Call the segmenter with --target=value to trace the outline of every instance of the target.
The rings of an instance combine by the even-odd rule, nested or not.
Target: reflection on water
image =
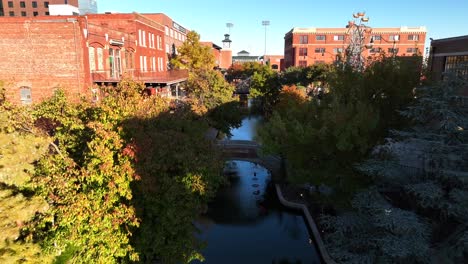
[[[220,190],[216,198],[209,206],[208,212],[199,219],[196,224],[201,230],[200,239],[206,241],[208,245],[202,252],[206,259],[206,263],[284,263],[319,263],[315,249],[309,242],[308,232],[303,219],[300,214],[286,210],[279,205],[273,188],[269,187],[270,175],[266,169],[253,163],[242,161],[234,161],[238,172],[231,177],[231,184]]]
[[[243,119],[240,127],[235,129],[233,129],[230,131],[232,135],[228,138],[230,139],[235,140],[253,140],[256,135],[257,126],[258,126],[261,120],[261,117],[257,116],[250,116]]]

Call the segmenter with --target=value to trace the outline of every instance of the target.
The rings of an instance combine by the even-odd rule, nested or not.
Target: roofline
[[[447,38],[437,39],[431,40],[431,43],[435,43],[448,41],[457,40],[468,39],[468,35],[462,35],[464,36],[451,37]]]

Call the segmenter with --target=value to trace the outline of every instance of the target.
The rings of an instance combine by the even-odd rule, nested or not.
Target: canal
[[[280,205],[275,192],[272,186],[270,173],[264,168],[254,163],[243,161],[230,161],[230,184],[220,189],[214,201],[210,203],[207,213],[201,216],[196,223],[201,232],[198,237],[208,245],[202,252],[208,264],[252,263],[281,264],[291,263],[298,264],[320,263],[318,255],[310,239],[308,230],[302,215],[297,212],[287,209]],[[260,119],[255,117],[248,117],[243,120],[241,127],[231,131],[232,135],[231,139],[253,140],[256,133],[256,128]]]

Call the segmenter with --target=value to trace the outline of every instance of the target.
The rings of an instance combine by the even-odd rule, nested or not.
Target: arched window
[[[23,105],[24,104],[31,104],[32,102],[31,92],[31,88],[26,86],[22,86],[21,88],[20,86],[20,99]]]

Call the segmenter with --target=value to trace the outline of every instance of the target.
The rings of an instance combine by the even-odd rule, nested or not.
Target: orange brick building
[[[67,5],[78,8],[78,0],[23,0],[0,0],[0,17],[5,16],[9,17],[18,16],[26,17],[39,16],[50,15],[49,5]]]
[[[219,46],[211,42],[203,41],[205,42],[199,42],[203,45],[210,47],[215,58],[215,61],[216,67],[222,70],[227,70],[232,64],[232,52],[229,48],[223,49]]]
[[[345,53],[346,48],[349,44],[349,36],[347,28],[294,28],[285,34],[284,67],[299,66],[303,67],[317,63],[332,63]],[[420,27],[380,28],[372,28],[370,32],[364,34],[365,39],[364,43],[369,43],[373,40],[372,48],[364,50],[362,54],[364,58],[371,58],[381,53],[397,56],[412,56],[416,54],[422,55],[424,51],[424,45],[426,37],[426,28],[422,26]]]
[[[52,95],[55,89],[62,87],[70,96],[85,95],[90,96],[92,92],[91,87],[95,84],[115,84],[126,76],[145,83],[153,92],[159,92],[169,95],[171,88],[178,90],[178,85],[187,79],[187,71],[168,71],[166,66],[167,58],[164,48],[165,44],[165,30],[164,26],[138,13],[129,14],[95,14],[84,16],[14,17],[8,17],[0,18],[2,29],[0,33],[0,53],[3,57],[0,61],[0,80],[4,82],[7,97],[11,102],[27,104],[38,102]]]
[[[272,69],[275,71],[283,71],[284,69],[284,56],[282,55],[265,55],[263,61],[265,63],[269,65],[271,69]]]

